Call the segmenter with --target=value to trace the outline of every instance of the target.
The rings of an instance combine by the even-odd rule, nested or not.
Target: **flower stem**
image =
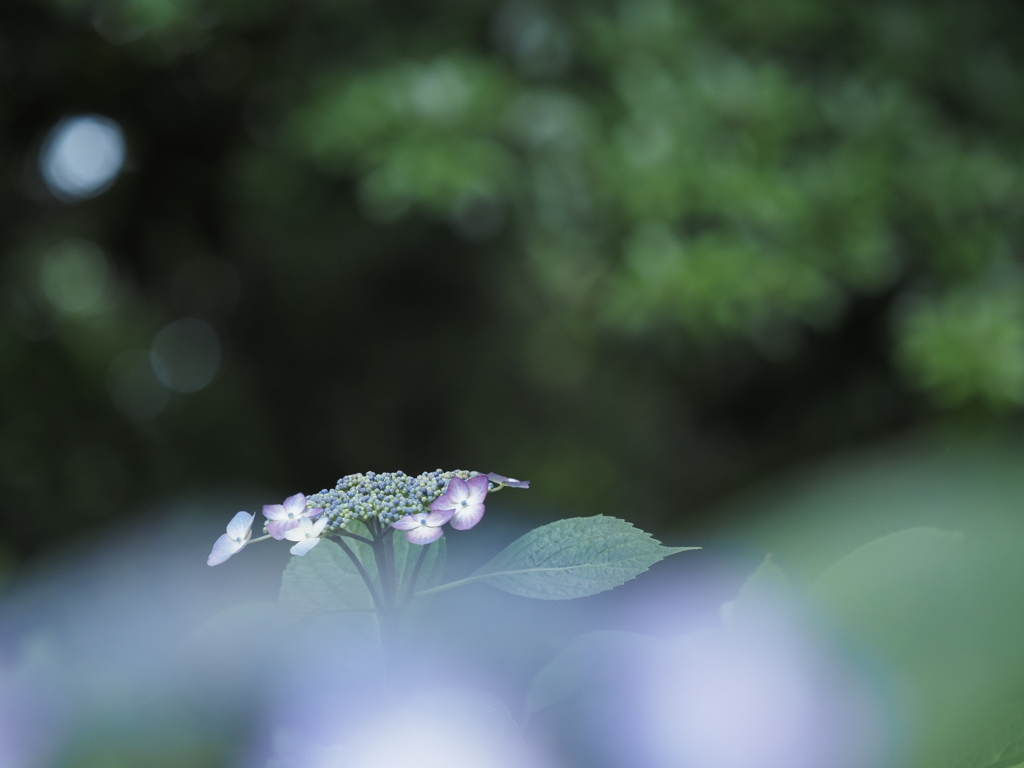
[[[386,545],[390,544],[390,541],[386,541],[381,534],[379,526],[375,524],[371,530],[374,537],[372,544],[372,548],[378,573],[382,595],[382,601],[388,613],[392,612],[395,606],[395,589],[393,572],[390,568],[386,550]]]
[[[342,530],[337,532],[337,535],[348,537],[366,544],[372,546],[373,542],[372,540],[367,538],[347,531]]]
[[[339,544],[353,563],[369,592],[378,612],[383,613],[385,608],[371,580],[362,563],[346,542],[340,536],[336,537],[330,537]]]
[[[403,608],[411,600],[414,595],[415,589],[415,585],[426,557],[427,550],[434,544],[432,542],[422,547],[411,575],[407,590],[402,603]]]

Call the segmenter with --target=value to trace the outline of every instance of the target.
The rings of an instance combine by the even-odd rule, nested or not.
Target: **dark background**
[[[708,0],[693,2],[368,2],[341,0],[8,0],[0,5],[0,472],[4,549],[13,563],[178,498],[220,493],[223,520],[241,506],[319,490],[349,472],[465,468],[531,478],[532,490],[515,498],[523,515],[614,513],[658,534],[695,540],[729,521],[710,509],[734,492],[808,460],[947,421],[1014,426],[1024,395],[1024,285],[1021,281],[1024,11],[1018,3]],[[57,199],[39,171],[48,133],[65,117],[91,114],[113,119],[125,133],[127,162],[109,189],[86,199]],[[124,380],[116,359],[144,360],[162,327],[192,317],[214,329],[222,352],[215,379],[195,392],[166,391],[139,366]],[[102,292],[86,307],[54,301],[66,242],[101,250]]]

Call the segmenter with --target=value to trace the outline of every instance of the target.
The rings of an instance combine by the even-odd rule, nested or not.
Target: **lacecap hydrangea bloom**
[[[392,527],[404,531],[407,539],[414,544],[428,544],[443,535],[443,525],[450,523],[457,531],[472,528],[483,518],[484,500],[489,492],[503,487],[528,488],[530,483],[499,475],[460,470],[445,471],[440,469],[414,476],[399,471],[391,473],[365,472],[340,478],[333,489],[325,489],[308,497],[300,493],[288,497],[283,504],[264,505],[266,535],[250,542],[252,515],[240,512],[228,527],[228,532],[218,540],[208,561],[211,566],[222,563],[249,543],[270,538],[295,541],[290,551],[295,555],[305,555],[323,538],[352,535],[345,530],[357,521],[380,533]],[[249,529],[243,533],[241,515],[247,515]]]

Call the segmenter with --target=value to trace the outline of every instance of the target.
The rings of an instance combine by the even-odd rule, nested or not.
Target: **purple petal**
[[[272,505],[263,505],[263,514],[270,520],[287,520],[287,511],[283,505],[279,504]]]
[[[496,473],[489,473],[487,476],[489,480],[496,483],[500,483],[506,486],[515,488],[528,489],[531,481],[524,481],[503,476]]]
[[[489,484],[488,477],[479,475],[470,479],[467,483],[469,490],[467,501],[469,505],[481,504],[487,495]]]
[[[457,504],[459,504],[468,498],[470,492],[468,484],[459,477],[452,477],[450,481],[445,494]]]
[[[448,522],[456,512],[456,508],[453,507],[445,509],[432,510],[425,518],[427,525],[431,527],[438,527],[442,526]]]
[[[426,513],[418,513],[414,515],[406,515],[395,522],[391,523],[392,527],[399,530],[408,531],[421,526],[421,520],[426,517]]]
[[[285,499],[285,500],[282,506],[286,511],[294,516],[297,516],[304,512],[306,506],[305,497],[302,493],[298,493]]]
[[[297,527],[301,521],[297,520],[276,520],[276,519],[266,524],[267,531],[274,539],[279,540],[284,539],[288,531]]]
[[[299,556],[305,555],[322,540],[319,538],[313,537],[300,541],[290,548],[291,554]]]
[[[229,535],[225,533],[218,538],[213,546],[207,562],[208,566],[215,566],[224,562],[232,556],[240,547],[236,548],[236,544]]]
[[[317,517],[323,513],[325,509],[319,508],[313,508],[311,509],[306,509],[302,514],[307,517],[312,519]]]
[[[425,545],[437,540],[443,535],[443,529],[439,527],[422,526],[422,525],[405,532],[406,538],[410,543],[420,545]]]
[[[239,511],[228,524],[226,530],[230,538],[234,539],[243,538],[247,536],[251,530],[254,517],[255,516],[247,512]]]
[[[467,505],[456,512],[450,521],[451,527],[457,530],[466,530],[475,526],[484,517],[485,507],[482,503],[475,505]]]
[[[442,512],[446,510],[454,510],[460,505],[452,499],[452,497],[446,494],[440,496],[431,503],[430,508],[433,512]]]

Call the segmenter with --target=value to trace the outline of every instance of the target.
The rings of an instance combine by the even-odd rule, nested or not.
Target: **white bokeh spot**
[[[113,183],[124,164],[126,152],[125,138],[121,127],[114,121],[106,117],[92,114],[72,116],[61,121],[52,129],[43,146],[40,156],[40,171],[51,193],[59,199],[68,202],[91,198],[107,190]]]

